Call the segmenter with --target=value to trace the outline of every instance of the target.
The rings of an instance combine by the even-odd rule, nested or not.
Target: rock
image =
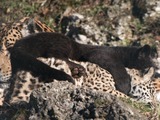
[[[16,105],[12,106],[8,106],[0,109],[2,111],[0,115],[2,119],[10,120],[11,118],[18,119],[22,118],[26,118],[29,120],[37,120],[41,119],[48,120],[87,120],[85,119],[91,120],[95,119],[96,120],[106,120],[104,119],[113,120],[142,120],[140,119],[146,120],[147,118],[143,115],[139,113],[136,109],[132,107],[128,104],[113,96],[99,92],[92,91],[91,89],[75,88],[75,86],[68,82],[64,82],[54,81],[53,83],[49,83],[45,84],[40,88],[34,91],[32,95],[29,103],[19,103]]]
[[[97,13],[94,15],[89,15],[83,12],[83,10],[79,10],[79,13],[75,12],[71,13],[67,16],[63,16],[61,23],[62,34],[63,33],[68,36],[79,42],[84,44],[103,45],[119,46],[123,45],[124,46],[131,45],[137,41],[139,41],[140,45],[148,44],[152,45],[156,44],[154,38],[153,40],[154,34],[159,35],[159,16],[160,2],[156,0],[152,1],[141,0],[141,1],[137,0],[129,1],[122,0],[120,1],[108,1],[108,4],[99,5],[100,4],[96,3],[100,6],[94,6],[94,8],[93,8]]]
[[[147,7],[147,13],[145,15],[144,19],[152,18],[152,20],[154,20],[158,18],[159,18],[160,8],[160,2],[156,0],[148,0],[150,1],[146,2],[147,5],[146,9]]]
[[[75,41],[76,41],[83,44],[87,44],[102,45],[104,43],[106,43],[106,36],[105,34],[101,34],[101,32],[97,25],[93,22],[91,22],[93,18],[81,16],[83,15],[76,13],[73,14],[69,16],[66,16],[62,18],[61,27],[62,25],[62,33],[63,33],[68,36],[75,39]]]
[[[129,105],[114,97],[108,94],[101,93],[97,92],[93,92],[92,90],[80,88],[76,88],[71,84],[67,82],[52,82],[54,83],[47,84],[43,87],[38,90],[34,91],[33,95],[29,104],[33,107],[31,109],[30,107],[29,120],[42,119],[50,119],[52,118],[60,120],[77,120],[94,119],[98,119],[96,120],[103,119],[109,119],[118,120],[116,119],[125,120],[134,120],[141,119],[145,120],[145,117],[139,113],[133,108]]]

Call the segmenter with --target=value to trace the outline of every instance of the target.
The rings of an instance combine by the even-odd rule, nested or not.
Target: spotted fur
[[[116,90],[114,81],[112,76],[109,72],[95,64],[87,62],[80,62],[72,61],[81,65],[85,68],[86,71],[86,75],[79,78],[75,78],[76,83],[76,87],[90,88],[91,89],[95,91],[99,91],[101,92],[108,93],[115,96],[125,98],[131,98],[122,93],[117,90]],[[29,86],[36,86],[31,88],[37,88],[37,86],[41,86],[37,83],[39,82],[34,82],[34,85],[31,81],[33,78],[31,75],[30,78],[27,78],[27,75],[24,74],[23,77],[27,82],[23,83],[23,86],[28,86],[27,88],[23,87],[23,90],[20,89],[18,88],[20,87],[15,86],[15,91],[14,89],[13,94],[10,102],[13,103],[17,102],[24,101],[29,102],[29,98],[28,95],[30,95],[32,93],[33,89],[29,89]],[[41,61],[56,69],[64,71],[70,75],[71,75],[71,72],[69,68],[67,63],[65,61],[53,58],[46,59],[42,58],[37,58]],[[139,81],[143,81],[145,80],[149,81],[149,80],[153,74],[153,69],[152,69],[145,75],[141,77],[139,72],[137,70],[133,69],[127,69],[128,73],[131,73],[131,78],[133,82],[131,83],[135,84]],[[28,93],[27,95],[20,91],[24,91],[24,90],[28,90],[27,93]],[[138,100],[144,102],[149,102],[146,100]],[[18,89],[19,89],[18,94],[15,95]],[[34,78],[34,81],[39,81],[36,79]],[[18,82],[16,85],[18,85],[19,86]],[[20,84],[22,84],[21,81]],[[27,101],[26,100],[27,97]]]
[[[7,56],[3,53],[0,53],[0,81],[3,82],[7,82],[11,76],[11,65],[10,61]]]
[[[23,71],[19,71],[16,75],[14,75],[13,79],[15,80],[13,86],[12,85],[13,91],[11,94],[11,98],[10,102],[13,103],[18,103],[22,101],[26,101],[28,102],[30,98],[30,96],[32,92],[34,89],[39,87],[40,85],[41,87],[41,82],[40,84],[37,77],[33,77],[30,72]]]
[[[155,78],[150,80],[142,82],[141,82],[134,84],[133,84],[131,89],[130,94],[132,97],[138,99],[136,100],[145,101],[147,103],[152,103],[150,102],[156,101],[160,102],[160,78]]]
[[[82,62],[78,62],[78,64],[82,65],[86,70],[86,76],[82,76],[81,78],[76,78],[76,86],[79,87],[85,87],[90,88],[96,91],[100,91],[112,94],[119,97],[123,97],[128,98],[126,95],[116,90],[114,81],[110,73],[107,71],[101,68],[97,65],[92,63],[86,62],[87,63]],[[2,45],[1,53],[0,54],[4,56],[0,59],[5,58],[6,53],[4,51],[8,52],[7,51],[8,48],[13,46],[15,42],[21,38],[33,33],[42,32],[53,32],[53,30],[49,28],[44,24],[37,20],[28,18],[24,18],[17,23],[12,26],[10,30],[5,34],[1,41]],[[19,71],[16,76],[15,79],[14,89],[11,98],[10,103],[15,103],[21,101],[29,101],[29,97],[34,88],[38,87],[40,85],[38,81],[38,78],[33,77],[29,72],[23,71]],[[64,71],[70,75],[71,75],[70,69],[69,68],[65,61],[60,60],[52,58],[47,59],[41,58],[39,58],[40,60],[54,68],[56,68]],[[0,63],[3,63],[3,60],[7,61],[5,65],[6,66],[3,66],[4,64],[1,65],[1,76],[0,76],[3,83],[11,76],[11,72],[9,56],[6,56],[6,59],[1,60],[2,62]],[[133,69],[129,70],[127,70],[130,75],[131,75],[132,81],[137,81],[134,83],[136,83],[144,79],[146,79],[146,77],[141,76],[139,72]],[[0,96],[5,96],[2,93],[6,90],[2,88],[1,90],[0,88]],[[150,79],[151,74],[150,76],[149,74],[147,79]],[[2,97],[2,104],[4,98]],[[157,84],[155,85],[153,86],[157,86]],[[6,68],[8,69],[3,69]]]
[[[11,76],[11,66],[10,61],[7,56],[3,53],[0,53],[0,105],[2,105],[3,104],[4,96],[5,91],[9,88],[10,84],[10,81],[9,80]]]
[[[132,69],[133,70],[127,69],[127,72],[131,75],[133,75],[134,72],[137,76],[137,79],[133,78],[135,79],[131,81],[131,87],[132,85],[130,92],[130,94],[131,96],[139,101],[141,101],[147,103],[151,103],[156,101],[160,102],[160,78],[152,78],[154,74],[154,69],[152,68],[150,68],[147,74],[146,73],[143,77],[143,79],[139,79],[138,77],[142,76],[139,72],[136,71],[138,70]]]
[[[34,33],[45,32],[54,32],[54,30],[53,30],[46,25],[42,23],[37,19],[32,19],[28,17],[24,17],[24,18],[13,24],[9,30],[6,33],[5,32],[1,41],[1,51],[4,51],[13,46],[18,39],[19,41],[19,39]]]
[[[32,19],[28,17],[24,17],[24,18],[13,24],[10,29],[9,29],[7,33],[4,33],[4,34],[1,41],[1,53],[0,51],[1,60],[0,62],[1,66],[0,79],[2,80],[8,78],[10,78],[11,68],[12,67],[8,67],[12,64],[10,64],[10,60],[6,60],[8,58],[4,57],[7,56],[9,59],[9,57],[7,49],[11,47],[15,44],[15,42],[19,40],[19,39],[34,33],[43,32],[54,32],[54,30],[53,30],[46,25],[42,23],[38,20],[36,19]],[[3,61],[2,57],[3,58],[7,61],[4,65],[2,61]],[[7,66],[5,65],[8,64]]]
[[[2,39],[0,41],[1,50],[0,51],[0,105],[4,104],[3,103],[4,97],[5,96],[4,92],[9,88],[10,84],[9,78],[10,79],[12,74],[11,72],[11,68],[10,57],[9,53],[7,49],[11,47],[15,44],[15,42],[19,40],[19,39],[34,33],[45,32],[54,32],[54,30],[53,30],[46,25],[42,23],[37,19],[33,19],[28,17],[24,17],[24,18],[20,20],[17,22],[13,23],[11,27],[6,26],[2,31]],[[26,77],[29,73],[26,72]],[[17,73],[18,75],[21,73]],[[23,70],[22,73],[24,72]]]
[[[82,62],[72,61],[74,62],[81,65],[85,68],[86,72],[86,76],[82,76],[81,78],[75,79],[76,80],[76,84],[77,86],[91,88],[92,90],[101,91],[106,93],[110,93],[115,96],[119,97],[123,97],[127,98],[129,97],[120,92],[116,90],[114,80],[111,74],[106,70],[102,68],[95,64],[88,62]],[[160,101],[160,97],[159,93],[160,87],[160,81],[157,79],[152,80],[152,78],[154,75],[154,69],[152,66],[148,71],[148,72],[143,75],[141,72],[135,69],[130,69],[126,68],[128,74],[130,75],[131,79],[131,89],[130,93],[131,97],[133,97],[137,100],[141,102],[148,103],[153,102],[154,98],[156,101]],[[55,65],[62,69],[63,70],[67,73],[70,74],[69,71],[69,67],[67,68],[68,65],[64,61],[56,59],[55,61],[59,61],[59,66],[54,63],[49,61],[43,58],[40,58],[40,60],[49,65],[52,67],[57,68]],[[140,89],[135,91],[134,89],[135,85],[138,88],[143,88],[145,87],[147,89]],[[139,92],[138,96],[136,98],[134,95]],[[54,58],[52,58],[52,61],[53,61]],[[147,97],[148,96],[150,97]]]

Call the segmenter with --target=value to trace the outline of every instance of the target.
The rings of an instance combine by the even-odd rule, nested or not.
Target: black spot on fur
[[[144,94],[148,97],[150,96],[146,93]]]
[[[94,85],[94,82],[92,80],[91,84]]]
[[[18,96],[18,99],[23,99],[23,97],[22,96]]]
[[[134,91],[136,88],[136,86],[134,86],[133,89]]]
[[[87,87],[91,87],[91,85],[87,84],[86,85]]]
[[[94,87],[95,90],[100,90],[96,87]]]
[[[104,92],[108,90],[104,89],[103,89]]]
[[[44,88],[41,90],[46,91],[47,90],[46,87],[42,87]]]
[[[23,83],[28,82],[24,79],[21,79],[22,84]],[[25,78],[24,76],[23,78]]]
[[[18,31],[16,31],[16,34],[18,34]]]
[[[22,88],[23,85],[21,84],[17,84],[16,88],[17,86],[17,90],[18,89]]]
[[[14,97],[19,96],[17,95],[21,92],[19,90],[15,90],[13,96]]]
[[[28,98],[30,97],[26,96],[26,100],[30,99]]]
[[[28,86],[30,90],[33,90],[35,86],[31,84]]]
[[[34,84],[36,83],[36,79],[30,79],[31,83]]]
[[[17,37],[17,35],[15,34],[12,36]]]
[[[29,92],[30,91],[25,90],[23,92],[26,96]]]

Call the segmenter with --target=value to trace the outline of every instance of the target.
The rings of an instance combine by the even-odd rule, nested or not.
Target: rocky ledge
[[[40,88],[34,91],[32,95],[29,103],[25,103],[12,106],[10,106],[0,109],[3,109],[3,113],[0,113],[1,118],[0,119],[7,120],[13,119],[20,120],[37,120],[41,119],[46,120],[143,120],[147,120],[147,117],[139,113],[139,111],[132,107],[128,104],[117,98],[108,94],[93,91],[89,89],[79,88],[75,88],[75,86],[70,83],[66,82],[62,82],[54,81],[56,82],[44,84],[43,87]]]

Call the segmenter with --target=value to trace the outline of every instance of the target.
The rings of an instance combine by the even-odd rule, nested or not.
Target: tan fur
[[[116,90],[114,81],[112,75],[106,70],[102,68],[101,68],[97,65],[92,63],[86,62],[81,62],[71,61],[83,66],[84,67],[86,71],[86,75],[79,78],[75,78],[76,83],[76,87],[82,87],[87,89],[88,88],[89,88],[95,91],[99,91],[101,92],[108,93],[117,97],[127,98],[131,98],[122,93],[117,90]],[[71,71],[70,71],[69,67],[65,61],[53,58],[47,59],[41,58],[39,58],[37,59],[43,62],[56,69],[61,70],[71,75]],[[132,74],[131,75],[131,80],[134,85],[138,83],[141,83],[141,81],[148,81],[147,79],[151,80],[150,79],[153,74],[152,68],[150,72],[145,75],[141,77],[140,74],[140,72],[134,69],[127,69],[128,73]],[[20,96],[18,95],[23,95],[21,94],[17,95],[19,96],[15,96],[11,99],[16,99]],[[24,98],[29,97],[24,94],[23,93]],[[31,95],[32,90],[28,90],[28,91]],[[23,99],[19,99],[19,101],[24,101]],[[145,102],[143,99],[142,102]],[[27,87],[26,89],[28,89]],[[24,77],[25,79],[25,76]],[[27,84],[28,86],[28,83]]]
[[[21,101],[24,101],[29,102],[30,98],[30,96],[33,90],[41,85],[40,84],[38,81],[38,78],[32,76],[31,73],[25,71],[21,71],[17,73],[16,77],[16,81],[15,81],[13,93],[12,92],[10,103],[17,103]]]
[[[54,32],[54,30],[53,30],[46,25],[42,23],[37,19],[30,19],[29,17],[25,17],[23,18],[17,22],[13,24],[9,30],[8,29],[7,33],[3,33],[5,34],[1,41],[2,49],[0,50],[4,51],[8,49],[8,48],[13,46],[17,40],[18,40],[23,37],[28,36],[30,34],[31,34],[28,28],[28,25],[31,24],[32,24],[34,28],[33,28],[35,33],[44,32]]]
[[[2,55],[2,57],[0,57],[2,78],[7,78],[6,76],[10,77],[11,75],[11,69],[10,65],[9,56],[4,56],[9,54],[7,52],[7,48],[12,47],[17,40],[30,34],[30,32],[28,28],[28,24],[33,24],[34,30],[36,33],[39,32],[54,32],[53,30],[47,27],[47,26],[36,19],[34,19],[24,18],[18,22],[13,25],[10,30],[6,33],[2,39],[2,49],[0,55]],[[76,87],[83,87],[90,88],[96,91],[100,91],[111,94],[118,97],[122,97],[129,98],[129,97],[115,89],[115,84],[113,79],[110,73],[107,71],[99,67],[98,65],[87,62],[86,63],[73,61],[81,65],[85,68],[87,73],[86,76],[82,76],[81,78],[76,79]],[[28,102],[29,101],[29,97],[34,88],[39,87],[38,78],[34,78],[29,72],[21,71],[16,75],[16,77],[15,84],[12,96],[10,102],[13,103],[24,101]],[[70,69],[69,68],[65,61],[60,60],[52,58],[46,59],[42,58],[38,58],[38,59],[51,66],[60,70],[62,70],[71,75]],[[134,69],[130,69],[132,70],[127,70],[128,72],[131,76],[132,80],[132,84],[137,85],[138,85],[139,81],[144,81],[142,80],[146,78],[142,76],[141,76],[139,72]],[[159,90],[159,85],[157,82],[153,82],[153,87],[154,85],[157,90]],[[0,96],[3,96],[3,94],[4,89],[3,88],[0,92]],[[3,97],[2,97],[0,101],[0,104],[3,103]],[[34,84],[33,81],[31,83],[31,79],[35,80]],[[148,78],[149,80],[151,75],[149,75]],[[22,87],[20,87],[21,85],[22,83]],[[17,95],[17,91],[19,91],[18,93]]]
[[[54,30],[50,28],[45,24],[44,24],[37,19],[33,19],[35,20],[32,22],[36,23],[34,24],[38,26],[38,27],[35,27],[36,34],[37,33],[39,33],[41,29],[41,32],[56,32]],[[37,28],[39,27],[39,29]]]
[[[153,103],[151,102],[156,101],[160,102],[160,78],[156,78],[152,79],[152,75],[154,74],[154,69],[152,68],[150,68],[149,72],[142,77],[144,78],[138,81],[136,79],[135,81],[131,81],[131,85],[132,85],[130,93],[133,97],[135,97],[140,101],[147,103]]]
[[[15,44],[15,42],[22,38],[31,34],[31,32],[28,26],[31,25],[33,26],[33,30],[35,33],[42,32],[54,32],[54,30],[53,30],[46,25],[42,23],[37,19],[32,19],[28,17],[25,17],[23,18],[17,22],[13,23],[9,30],[8,31],[5,29],[2,31],[4,32],[2,36],[3,36],[1,40],[0,41],[1,50],[0,53],[0,80],[1,82],[5,82],[9,80],[12,74],[11,72],[11,68],[10,57],[9,53],[7,49],[11,47]],[[2,88],[0,88],[1,89],[0,92],[0,105],[4,104],[3,103],[4,98],[4,90],[7,88],[1,85]],[[12,100],[15,101],[16,101],[16,99]],[[29,74],[31,73],[27,73],[25,74]],[[26,97],[25,100],[27,100]]]
[[[86,71],[86,75],[79,78],[75,78],[77,88],[78,87],[85,87],[93,89],[91,90],[99,91],[112,94],[113,95],[118,97],[122,97],[129,98],[129,97],[122,93],[116,90],[114,81],[112,75],[106,70],[102,68],[95,64],[87,62],[81,62],[71,61],[83,66],[84,67]],[[134,69],[127,69],[127,70],[131,77],[132,84],[136,84],[138,80],[139,81],[143,81],[143,79],[147,79],[148,78],[150,80],[153,74],[153,69],[147,74],[141,77],[139,71]],[[66,62],[61,60],[52,58],[52,61],[59,61],[59,64],[61,62],[60,66],[57,66],[55,67],[55,63],[57,62],[51,62],[53,63],[52,65],[50,64],[48,65],[53,66],[51,67],[62,69],[67,73],[70,75],[72,74],[67,72],[70,71],[68,65],[65,63]],[[40,58],[38,59],[45,63],[46,63],[47,65],[49,61],[43,58]]]
[[[118,97],[129,98],[129,97],[122,93],[116,90],[115,88],[113,79],[110,73],[107,71],[101,68],[97,65],[92,63],[86,62],[75,62],[79,64],[80,64],[85,68],[86,68],[87,75],[79,78],[75,79],[76,83],[76,87],[92,88],[91,89],[93,90],[107,93],[111,93],[110,94]],[[47,59],[43,58],[39,58],[37,59],[47,64],[56,69],[61,70],[71,75],[71,73],[70,69],[68,65],[65,61],[58,59],[53,58]],[[28,102],[29,99],[25,100],[29,97],[27,96],[31,94],[33,90],[28,88],[23,87],[22,90],[18,90],[21,92],[17,95],[18,96],[12,95],[11,100],[10,102],[13,103],[23,101]],[[28,79],[27,77],[29,77],[25,74],[24,73],[22,78],[28,82],[24,82],[23,85],[26,86],[33,85],[29,80],[34,78],[31,75]],[[22,92],[24,89],[27,90],[28,94],[26,95]],[[39,86],[37,81],[37,83],[33,86]],[[17,88],[15,87],[14,91],[17,91]],[[24,99],[22,99],[23,97]]]
[[[24,18],[20,20],[16,23],[14,23],[11,27],[7,32],[8,33],[4,33],[4,35],[1,41],[1,47],[2,45],[1,51],[4,51],[8,49],[6,48],[12,47],[16,41],[23,37],[24,37],[21,31],[23,31],[23,29],[25,29],[23,25],[23,23],[25,23],[29,18],[28,17],[24,17]]]
[[[11,76],[11,65],[10,61],[6,55],[2,52],[0,52],[0,80],[4,82],[6,82]]]

